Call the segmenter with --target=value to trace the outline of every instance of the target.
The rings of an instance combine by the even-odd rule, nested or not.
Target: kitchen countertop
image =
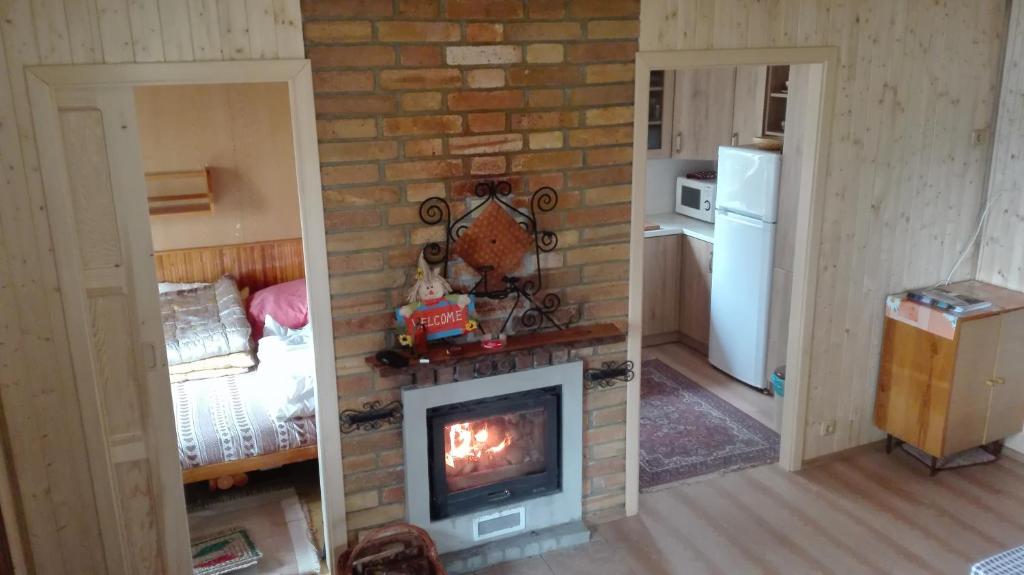
[[[714,243],[714,224],[672,212],[670,213],[646,215],[645,220],[645,225],[655,224],[660,225],[660,229],[644,231],[644,238],[657,237],[671,235],[685,235],[711,243]]]

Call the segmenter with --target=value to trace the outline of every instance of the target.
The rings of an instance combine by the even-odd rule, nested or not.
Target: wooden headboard
[[[268,286],[304,277],[304,262],[301,238],[250,243],[155,252],[155,264],[158,281],[179,283],[212,282],[225,275],[234,276],[241,290],[248,287],[251,293]]]

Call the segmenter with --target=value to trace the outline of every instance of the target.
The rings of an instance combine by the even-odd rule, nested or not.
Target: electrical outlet
[[[825,422],[820,422],[819,426],[820,436],[829,436],[834,434],[836,430],[836,421],[827,421]]]

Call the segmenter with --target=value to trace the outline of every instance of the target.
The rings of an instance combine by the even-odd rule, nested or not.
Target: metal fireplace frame
[[[435,541],[440,552],[445,553],[471,548],[499,538],[577,521],[582,518],[583,448],[583,364],[579,361],[449,384],[410,386],[401,390],[404,409],[403,432],[407,521],[427,530]],[[435,520],[431,518],[429,450],[427,409],[535,390],[554,386],[561,386],[560,417],[560,462],[561,488],[553,492],[515,502],[496,501],[493,506]],[[521,513],[523,518],[522,528],[487,539],[475,536],[476,525],[481,519],[513,511]]]
[[[429,467],[430,471],[431,520],[467,514],[492,508],[496,505],[506,505],[556,492],[561,489],[561,385],[553,386],[461,402],[427,409]],[[533,475],[512,478],[488,485],[452,493],[444,486],[446,482],[445,445],[444,429],[447,424],[470,420],[478,420],[503,414],[537,408],[543,409],[547,419],[544,435],[545,451],[545,469]]]

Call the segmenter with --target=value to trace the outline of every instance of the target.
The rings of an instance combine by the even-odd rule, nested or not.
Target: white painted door
[[[92,487],[99,518],[108,573],[191,573],[184,496],[176,446],[154,268],[132,90],[128,87],[104,88],[52,88],[34,79],[30,84],[43,176],[48,216],[58,264],[61,295],[90,465]]]

